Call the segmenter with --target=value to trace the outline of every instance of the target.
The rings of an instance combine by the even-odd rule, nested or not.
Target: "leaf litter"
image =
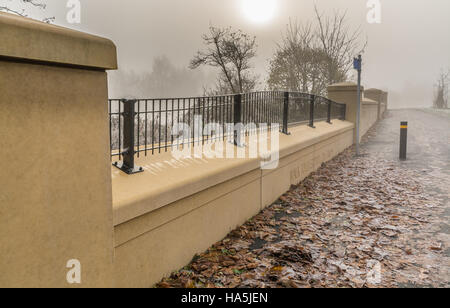
[[[203,253],[195,256],[191,264],[165,278],[155,286],[166,288],[301,288],[344,287],[353,288],[372,287],[449,287],[449,258],[443,253],[448,247],[447,238],[435,239],[444,209],[439,198],[427,192],[423,184],[424,173],[402,168],[396,163],[368,153],[355,159],[353,149],[348,149],[305,179],[300,185],[294,186],[276,202]],[[378,279],[372,279],[374,264],[378,264]]]

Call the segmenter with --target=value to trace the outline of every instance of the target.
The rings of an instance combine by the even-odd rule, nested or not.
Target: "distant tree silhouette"
[[[11,1],[0,0],[0,11],[2,11],[6,12],[25,17],[29,17],[28,13],[26,12],[31,8],[35,8],[39,9],[44,10],[46,9],[46,5],[44,1],[40,0],[15,0],[21,2],[24,6],[26,8],[16,9],[13,8],[7,3]],[[47,17],[42,20],[42,21],[48,23],[54,22],[55,18],[53,17]]]
[[[166,56],[154,57],[152,64],[152,69],[148,72],[137,73],[132,71],[122,70],[114,71],[109,73],[110,89],[110,93],[112,97],[119,98],[125,97],[130,98],[165,98],[176,97],[197,96],[202,95],[202,85],[210,78],[201,71],[192,71],[186,67],[178,67]]]
[[[448,91],[450,75],[450,70],[446,71],[448,72],[441,71],[438,81],[436,85],[434,104],[433,103],[434,108],[441,109],[447,109],[449,108],[448,101]]]
[[[220,72],[217,80],[216,89],[212,90],[210,94],[221,94],[240,93],[252,91],[255,87],[257,83],[257,77],[251,73],[252,66],[251,61],[255,58],[257,49],[256,38],[248,35],[239,30],[234,30],[231,28],[219,28],[211,26],[208,34],[203,35],[203,40],[208,49],[199,51],[192,60],[190,64],[190,69],[195,69],[203,65],[220,68]]]

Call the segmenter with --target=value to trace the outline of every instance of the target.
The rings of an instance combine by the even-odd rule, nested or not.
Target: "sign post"
[[[362,61],[362,56],[360,55],[359,54],[358,58],[354,58],[354,69],[356,69],[358,73],[357,97],[357,109],[356,130],[356,155],[359,156],[360,154],[360,125],[361,103],[361,83]]]

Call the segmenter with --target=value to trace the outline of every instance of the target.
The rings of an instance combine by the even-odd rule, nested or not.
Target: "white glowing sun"
[[[242,4],[243,11],[247,18],[251,21],[257,23],[262,23],[266,22],[270,20],[274,17],[277,7],[277,0],[243,0],[243,6]]]

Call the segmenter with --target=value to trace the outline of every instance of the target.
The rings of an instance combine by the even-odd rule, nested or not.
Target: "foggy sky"
[[[266,24],[255,24],[246,19],[241,8],[241,0],[81,0],[82,7],[81,24],[72,26],[66,22],[66,0],[47,0],[48,8],[45,14],[57,17],[55,24],[80,30],[112,39],[118,47],[119,65],[121,71],[150,72],[154,58],[165,55],[178,67],[185,68],[196,51],[202,46],[201,35],[206,32],[211,23],[217,26],[233,26],[257,37],[258,46],[258,57],[255,62],[256,71],[264,79],[267,73],[268,61],[272,55],[289,19],[304,21],[313,19],[313,6],[316,2],[320,9],[332,13],[334,9],[347,10],[350,25],[354,27],[360,26],[367,37],[369,43],[364,59],[363,83],[367,87],[375,87],[387,90],[391,93],[391,104],[398,107],[411,106],[432,106],[433,86],[441,68],[450,67],[450,0],[381,0],[382,8],[382,24],[368,24],[366,20],[367,11],[365,0],[278,0],[278,9],[273,19]]]

